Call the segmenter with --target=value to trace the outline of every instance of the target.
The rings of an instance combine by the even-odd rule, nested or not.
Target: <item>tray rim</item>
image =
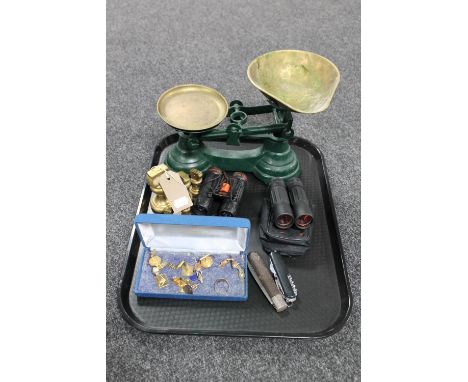
[[[203,330],[193,331],[185,329],[164,329],[146,326],[127,310],[124,301],[124,277],[127,272],[133,245],[140,242],[133,224],[121,271],[117,291],[117,301],[119,309],[125,321],[133,327],[146,333],[185,335],[202,335],[236,337],[278,338],[301,339],[306,339],[310,340],[326,338],[340,331],[346,323],[352,311],[353,301],[349,280],[335,208],[330,186],[326,164],[322,153],[318,147],[311,142],[301,137],[295,137],[290,140],[290,144],[300,147],[310,152],[321,161],[321,170],[319,174],[326,216],[331,215],[331,221],[328,225],[335,263],[335,269],[337,276],[341,299],[340,315],[330,327],[323,331],[315,333],[300,333],[295,335],[272,332],[253,333],[249,331],[225,332],[218,330]],[[164,149],[178,140],[179,135],[175,133],[164,137],[156,144],[151,166],[157,165]],[[144,197],[149,188],[145,183],[140,196],[136,215],[141,213]],[[242,141],[249,142],[255,141],[247,138]],[[133,270],[138,260],[135,257]],[[127,290],[132,291],[131,284]],[[334,235],[337,240],[332,240]]]

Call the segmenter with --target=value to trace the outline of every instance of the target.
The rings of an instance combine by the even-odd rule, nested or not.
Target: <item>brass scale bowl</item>
[[[263,93],[272,104],[278,108],[300,113],[317,113],[326,109],[329,105],[340,80],[340,75],[336,66],[326,58],[311,52],[296,50],[280,50],[267,53],[258,57],[249,64],[247,71],[248,77],[252,84]],[[203,132],[216,127],[226,118],[229,106],[225,98],[216,90],[206,86],[194,84],[186,84],[174,87],[164,92],[160,97],[157,103],[157,111],[161,118],[170,126],[178,130],[189,132]]]

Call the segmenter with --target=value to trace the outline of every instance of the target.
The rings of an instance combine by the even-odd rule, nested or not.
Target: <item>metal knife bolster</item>
[[[284,298],[290,304],[297,300],[297,289],[293,280],[281,255],[278,252],[274,251],[270,253],[270,270],[273,275],[274,279]]]

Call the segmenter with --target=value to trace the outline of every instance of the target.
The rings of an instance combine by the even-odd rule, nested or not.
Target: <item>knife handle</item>
[[[283,258],[277,251],[272,251],[269,255],[271,263],[271,267],[270,269],[272,272],[275,280],[284,298],[287,303],[292,303],[296,301],[297,295],[297,289],[290,273]]]
[[[288,307],[269,270],[257,252],[250,252],[248,256],[248,260],[253,269],[252,273],[257,282],[262,290],[265,294],[276,310],[278,312],[284,311]]]

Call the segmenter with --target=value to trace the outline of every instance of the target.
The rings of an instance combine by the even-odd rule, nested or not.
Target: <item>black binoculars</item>
[[[280,229],[289,229],[294,223],[297,228],[302,229],[308,228],[313,220],[312,212],[309,203],[302,181],[298,178],[291,178],[286,182],[280,178],[274,178],[269,185],[269,192],[272,211],[275,225]]]
[[[247,183],[247,175],[241,172],[234,172],[232,176],[228,177],[219,167],[212,167],[207,170],[205,178],[200,188],[199,194],[194,204],[193,209],[196,214],[201,215],[207,215],[210,211],[215,197],[221,199],[222,202],[219,211],[219,215],[229,217],[236,216],[245,187]]]

